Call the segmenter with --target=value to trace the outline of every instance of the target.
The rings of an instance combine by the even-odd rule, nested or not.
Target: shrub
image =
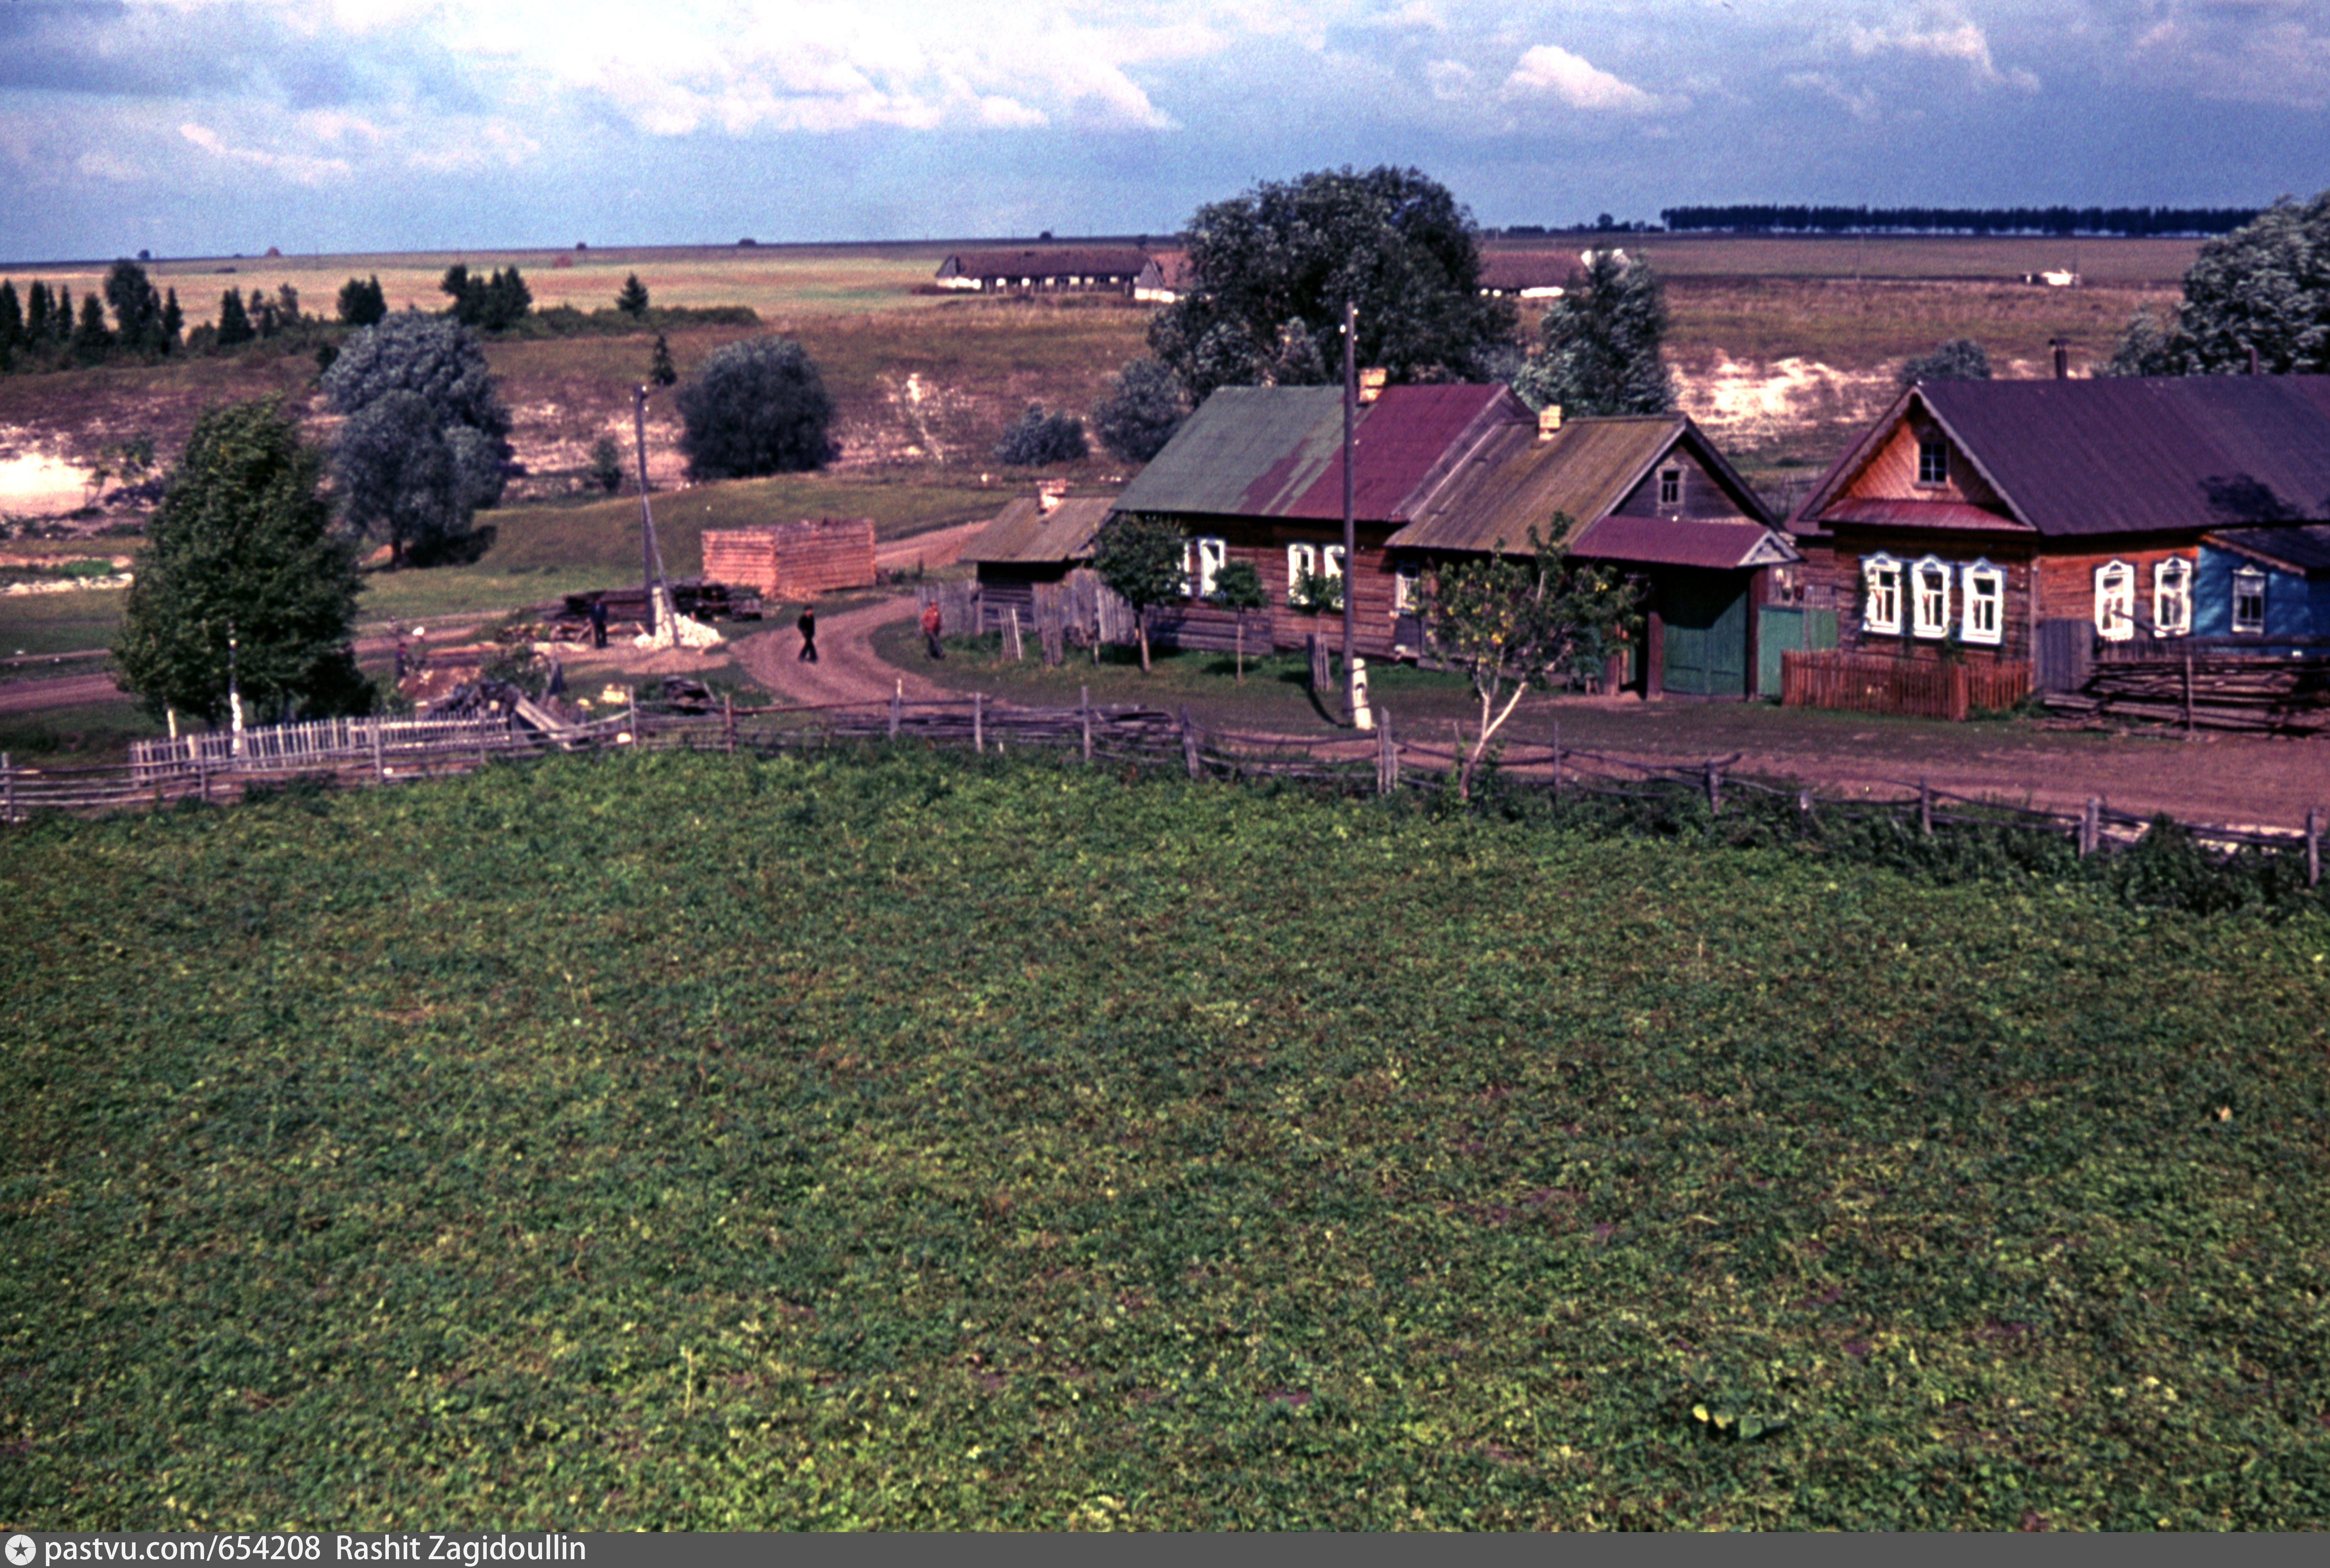
[[[712,353],[695,379],[679,392],[676,400],[685,425],[680,446],[688,458],[691,478],[710,479],[810,470],[821,467],[834,453],[828,431],[835,409],[816,364],[797,342],[772,335],[730,344]]]
[[[1115,378],[1113,392],[1093,411],[1093,429],[1104,449],[1122,461],[1145,463],[1155,458],[1173,436],[1188,411],[1180,382],[1166,365],[1153,357],[1142,357],[1129,362]]]
[[[1010,466],[1037,466],[1084,459],[1089,451],[1082,420],[1064,412],[1047,413],[1040,402],[1030,402],[1018,421],[1009,429],[991,453],[997,461]]]

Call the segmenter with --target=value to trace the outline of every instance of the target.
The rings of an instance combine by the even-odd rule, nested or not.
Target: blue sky
[[[1488,224],[1645,217],[1676,203],[1769,201],[1952,204],[2244,204],[2330,186],[2330,0],[2001,0],[2001,4],[1765,0],[1581,0],[1556,6],[1448,0],[1217,5],[1208,0],[982,0],[728,5],[691,0],[0,0],[0,260],[305,251],[907,238],[1016,233],[1170,232],[1198,203],[1321,165],[1411,163],[1447,184]]]

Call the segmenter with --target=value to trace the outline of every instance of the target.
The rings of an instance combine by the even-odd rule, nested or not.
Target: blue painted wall
[[[2274,568],[2248,557],[2203,543],[2200,547],[2195,581],[2194,633],[2203,637],[2232,636],[2231,621],[2233,574],[2239,568],[2255,566],[2266,572],[2266,637],[2303,638],[2316,635],[2316,627],[2330,630],[2330,574],[2311,581],[2303,574]]]

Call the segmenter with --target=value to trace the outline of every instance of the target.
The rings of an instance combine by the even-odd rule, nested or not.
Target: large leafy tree
[[[1169,517],[1145,514],[1122,513],[1112,515],[1095,536],[1092,566],[1103,583],[1131,605],[1136,613],[1138,640],[1143,673],[1151,669],[1147,612],[1154,606],[1179,599],[1187,591],[1189,537],[1180,526]]]
[[[1360,364],[1385,368],[1393,382],[1463,378],[1477,373],[1511,338],[1513,319],[1511,303],[1478,292],[1479,262],[1471,215],[1444,187],[1413,168],[1379,167],[1359,173],[1347,166],[1258,184],[1241,196],[1200,207],[1181,234],[1191,276],[1187,290],[1151,321],[1151,348],[1196,401],[1226,384],[1300,384],[1330,380],[1341,364],[1340,321],[1347,298],[1358,310],[1357,350]]]
[[[1174,373],[1158,359],[1145,356],[1129,362],[1115,378],[1111,392],[1093,411],[1093,428],[1106,450],[1125,462],[1147,463],[1163,449],[1188,412],[1182,387]]]
[[[300,439],[296,423],[272,400],[211,409],[200,415],[147,530],[113,652],[117,683],[157,716],[171,707],[214,724],[226,716],[231,675],[250,712],[263,722],[365,712],[372,694],[355,661],[349,638],[360,584],[353,546],[333,528],[329,504],[322,492],[323,457]]]
[[[175,346],[175,335],[166,331],[163,300],[140,266],[124,259],[114,263],[104,283],[105,300],[113,309],[116,324],[116,342],[126,351],[156,355],[166,354]]]
[[[1479,704],[1478,728],[1473,741],[1459,760],[1458,798],[1467,799],[1479,763],[1527,692],[1567,684],[1572,675],[1595,670],[1615,648],[1619,632],[1634,609],[1635,591],[1609,568],[1574,562],[1560,545],[1545,543],[1532,527],[1527,556],[1497,552],[1486,557],[1439,566],[1426,590],[1427,633],[1444,661],[1467,674]],[[1551,522],[1556,540],[1570,529],[1571,519],[1557,512]]]
[[[1590,253],[1561,298],[1550,304],[1541,319],[1539,346],[1511,378],[1512,390],[1534,409],[1559,405],[1569,415],[1653,414],[1672,411],[1675,389],[1661,352],[1669,322],[1661,283],[1648,263],[1606,249]]]
[[[333,445],[334,466],[346,523],[356,531],[389,543],[393,563],[425,562],[450,554],[469,533],[475,511],[498,503],[504,484],[510,421],[475,335],[451,319],[407,311],[391,316],[353,335],[321,379],[327,407],[346,417]]]
[[[2265,373],[2330,373],[2330,190],[2302,204],[2286,196],[2249,224],[2205,245],[2183,279],[2182,306],[2168,318],[2142,311],[2132,320],[2106,371],[2117,374],[2152,375],[2244,373],[2253,365]]]
[[[688,458],[691,478],[715,479],[813,469],[821,467],[832,451],[828,430],[835,408],[815,364],[797,342],[773,335],[732,343],[714,352],[675,399],[684,424],[680,446]]]

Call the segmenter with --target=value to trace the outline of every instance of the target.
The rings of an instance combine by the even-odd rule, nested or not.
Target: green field
[[[403,789],[14,830],[0,953],[12,1007],[0,1098],[0,1528],[841,1526],[2297,1527],[2330,1519],[2330,1230],[2324,1201],[2330,921],[2146,914],[2040,878],[1943,887],[1786,850],[1729,850],[909,751],[875,760],[578,759]]]

